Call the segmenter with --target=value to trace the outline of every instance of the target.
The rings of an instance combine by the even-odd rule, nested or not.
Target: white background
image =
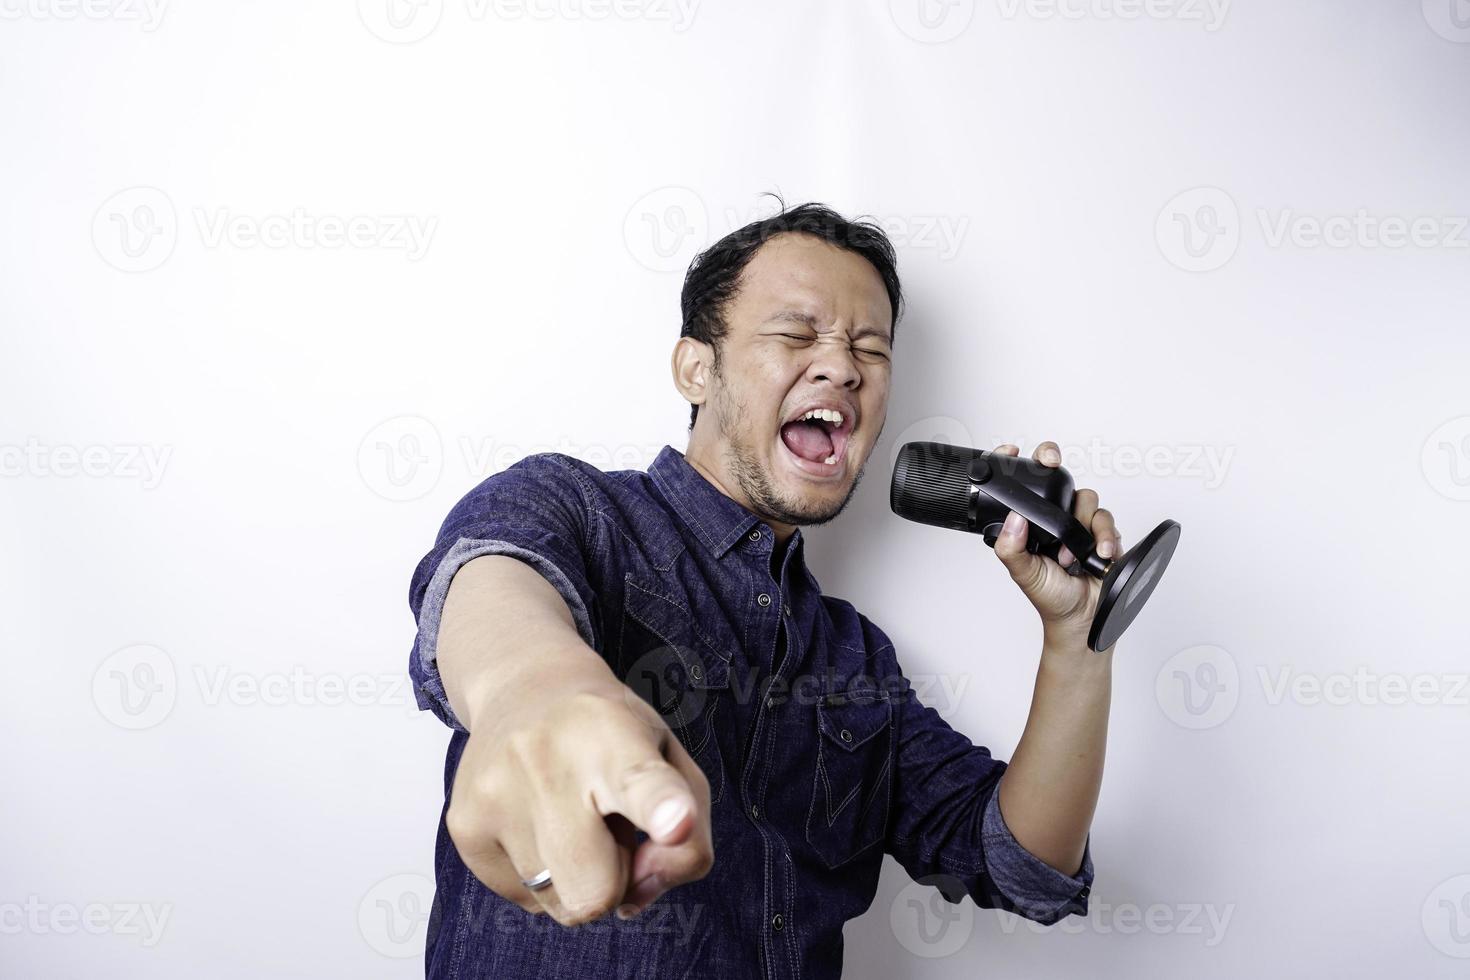
[[[1107,775],[1092,839],[1098,874],[1091,915],[1046,932],[973,905],[925,908],[892,861],[870,914],[847,928],[849,977],[1464,976],[1470,949],[1465,602],[1470,541],[1469,214],[1470,6],[1450,0],[1255,2],[907,0],[499,5],[463,0],[363,4],[1,1],[0,496],[4,840],[0,853],[0,973],[30,977],[418,976],[446,730],[407,696],[408,579],[450,505],[478,480],[530,452],[556,448],[610,468],[644,467],[665,442],[683,448],[687,411],[668,378],[682,272],[697,249],[767,210],[763,189],[880,218],[895,237],[911,308],[900,326],[889,425],[855,501],[838,521],[809,533],[816,576],[889,630],[909,671],[950,685],[930,700],[975,741],[1008,758],[1025,720],[1040,630],[981,540],[900,521],[886,507],[890,458],[902,440],[1061,442],[1080,483],[1097,487],[1132,542],[1165,516],[1183,522],[1182,547],[1153,602],[1119,647]]]

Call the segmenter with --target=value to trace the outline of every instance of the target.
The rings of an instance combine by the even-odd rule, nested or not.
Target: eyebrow
[[[816,329],[816,317],[810,314],[795,310],[781,310],[767,319],[766,323],[779,322],[791,322]],[[862,327],[851,335],[854,340],[873,335],[891,345],[891,339],[887,332],[875,327]]]

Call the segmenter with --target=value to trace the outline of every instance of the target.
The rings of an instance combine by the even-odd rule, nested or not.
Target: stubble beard
[[[843,497],[835,506],[808,500],[785,493],[778,489],[746,438],[750,428],[747,424],[750,414],[743,403],[729,395],[727,388],[722,387],[717,397],[720,403],[717,410],[720,430],[726,449],[726,462],[738,485],[754,511],[763,518],[795,526],[813,526],[825,524],[837,517],[846,507],[858,488],[866,468],[866,459]]]

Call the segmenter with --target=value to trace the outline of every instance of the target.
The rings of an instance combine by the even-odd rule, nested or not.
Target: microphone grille
[[[917,522],[953,529],[969,531],[969,466],[975,454],[974,449],[933,442],[909,442],[901,448],[896,461],[890,488],[890,508],[900,516]]]

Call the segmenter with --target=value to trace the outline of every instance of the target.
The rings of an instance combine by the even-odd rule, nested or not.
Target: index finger
[[[622,902],[633,907],[633,915],[666,891],[678,885],[702,878],[713,866],[714,852],[709,819],[709,791],[707,777],[676,739],[670,746],[669,763],[689,781],[696,804],[688,832],[664,841],[650,839],[639,845],[633,856],[629,877],[629,889]]]

